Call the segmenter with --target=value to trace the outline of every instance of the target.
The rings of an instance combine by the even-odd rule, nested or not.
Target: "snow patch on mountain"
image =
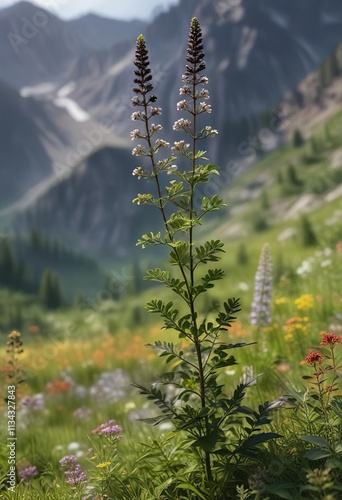
[[[33,97],[40,97],[45,96],[54,92],[55,90],[55,85],[51,83],[47,82],[34,86],[30,87],[23,87],[20,91],[20,96],[24,98]]]
[[[64,98],[71,94],[76,87],[76,83],[74,82],[69,82],[69,83],[65,85],[59,89],[57,94],[58,96],[58,98]]]
[[[84,122],[90,120],[90,115],[77,104],[76,102],[69,98],[65,97],[58,97],[53,99],[53,103],[58,107],[66,109],[72,119],[73,118],[76,122]]]
[[[135,48],[134,50],[128,51],[126,55],[109,69],[108,74],[108,75],[112,77],[120,74],[127,66],[131,65],[133,60],[134,60]]]

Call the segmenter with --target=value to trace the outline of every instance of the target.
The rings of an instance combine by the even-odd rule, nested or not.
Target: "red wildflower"
[[[323,331],[322,333],[321,331],[322,339],[320,346],[329,345],[333,347],[338,343],[340,342],[341,337],[337,335]]]
[[[324,358],[323,357],[318,351],[314,351],[310,350],[308,355],[305,359],[305,363],[309,364],[313,366],[314,366],[322,362]]]

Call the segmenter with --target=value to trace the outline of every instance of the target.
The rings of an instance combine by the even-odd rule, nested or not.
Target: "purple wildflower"
[[[106,427],[101,431],[103,435],[107,436],[114,437],[119,440],[122,436],[119,434],[118,433],[122,431],[122,428],[120,426],[116,425],[114,425]]]
[[[115,439],[121,439],[121,435],[119,433],[123,430],[120,426],[115,424],[115,421],[112,419],[106,423],[102,424],[95,429],[91,431],[93,435],[94,434],[101,435],[112,437],[115,437]]]
[[[35,394],[37,395],[23,397],[20,402],[21,407],[28,411],[33,412],[42,410],[44,407],[44,398],[42,394]]]
[[[74,455],[68,455],[64,457],[59,461],[60,464],[63,468],[72,467],[76,465],[77,463],[77,457]]]
[[[20,471],[19,476],[20,474],[21,479],[25,481],[29,481],[31,480],[38,475],[38,472],[36,467],[34,466],[29,466],[31,467],[27,467]]]
[[[252,309],[250,317],[251,324],[257,326],[265,326],[271,324],[271,306],[273,282],[273,273],[272,258],[269,244],[265,244],[263,248],[260,256],[258,268],[255,277],[254,296],[252,304]]]
[[[76,464],[71,470],[67,471],[64,472],[67,477],[66,483],[72,485],[77,484],[81,484],[87,481],[87,477],[86,473],[82,470],[79,464]]]
[[[66,483],[70,485],[83,484],[87,479],[86,473],[82,470],[80,465],[78,464],[77,457],[73,455],[68,455],[63,458],[59,461],[60,465],[65,469],[66,469],[65,474],[67,477]]]

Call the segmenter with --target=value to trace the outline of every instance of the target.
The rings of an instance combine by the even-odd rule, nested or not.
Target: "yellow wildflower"
[[[288,319],[282,329],[285,335],[284,338],[286,342],[292,342],[294,339],[294,334],[300,334],[307,335],[309,330],[310,325],[308,323],[308,317],[293,317]]]
[[[110,465],[112,463],[110,462],[103,462],[105,463],[101,463],[96,466],[98,468],[104,468]]]
[[[281,297],[276,299],[275,299],[274,303],[276,304],[274,305],[284,305],[290,302],[290,299],[286,297]]]
[[[315,303],[314,296],[311,294],[304,294],[297,298],[294,302],[298,310],[306,310],[311,309],[313,308]]]

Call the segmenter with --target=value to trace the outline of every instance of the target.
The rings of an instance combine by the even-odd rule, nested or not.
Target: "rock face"
[[[4,207],[21,196],[29,189],[51,174],[50,161],[41,139],[41,132],[36,121],[37,116],[47,119],[39,103],[30,99],[24,99],[14,90],[0,81],[0,138],[1,142],[0,195],[0,208]]]
[[[168,12],[162,14],[147,27],[146,35],[158,95],[164,110],[165,126],[179,117],[175,105],[183,71],[189,21],[195,14],[200,21],[203,29],[209,87],[212,97],[213,114],[209,119],[220,132],[217,148],[212,150],[218,161],[235,152],[238,144],[257,128],[263,126],[272,107],[276,106],[286,92],[296,86],[307,74],[315,69],[334,49],[342,39],[342,3],[332,0],[247,0],[231,2],[223,0],[183,0]],[[101,76],[96,71],[81,79],[72,97],[100,119],[111,116],[117,125],[118,134],[126,135],[129,130],[129,101],[132,84],[132,63],[134,56],[134,43],[119,51],[115,46],[118,57],[115,63],[108,55],[108,68],[103,67]],[[116,108],[109,108],[108,103],[114,103]]]
[[[71,247],[77,248],[87,255],[104,255],[112,258],[125,256],[128,248],[132,249],[144,230],[144,226],[150,227],[148,216],[149,210],[143,207],[138,208],[131,202],[140,187],[135,177],[132,176],[132,169],[126,166],[133,160],[127,149],[106,147],[101,149],[90,156],[68,175],[51,186],[48,191],[37,199],[34,204],[23,212],[19,212],[15,224],[17,230],[37,228],[40,233],[59,239]]]

